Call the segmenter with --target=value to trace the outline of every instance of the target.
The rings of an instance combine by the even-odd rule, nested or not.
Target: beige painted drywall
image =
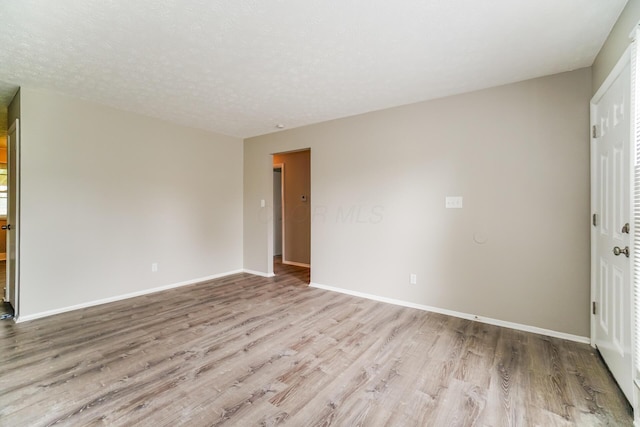
[[[242,268],[242,140],[184,127],[64,96],[22,87],[21,92],[21,316],[26,316],[236,270]],[[150,267],[153,262],[159,263],[159,271],[153,274]]]
[[[595,93],[602,84],[630,43],[630,35],[633,29],[640,21],[640,0],[629,0],[611,31],[608,37],[596,58],[592,66],[593,74],[592,92]]]
[[[273,165],[282,164],[284,172],[284,192],[285,214],[283,219],[284,227],[284,247],[283,261],[310,265],[310,208],[311,204],[310,181],[310,150],[292,152],[273,155]],[[302,196],[306,196],[306,201],[302,201]]]
[[[269,273],[271,207],[260,208],[260,199],[271,200],[271,153],[311,147],[311,164],[312,220],[311,244],[312,282],[361,292],[583,336],[589,336],[589,102],[591,95],[591,70],[587,68],[571,72],[294,129],[245,140],[244,167],[244,267]],[[464,209],[444,209],[445,196],[464,196]],[[409,284],[410,273],[417,274],[417,285]]]

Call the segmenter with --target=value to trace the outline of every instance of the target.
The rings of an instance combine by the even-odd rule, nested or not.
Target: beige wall
[[[593,85],[592,92],[595,93],[602,84],[630,43],[630,35],[635,25],[640,22],[640,0],[629,0],[595,60],[592,67],[593,71]]]
[[[589,333],[589,101],[591,94],[591,71],[586,69],[285,131],[245,140],[244,173],[244,267],[269,273],[271,211],[259,208],[259,199],[272,200],[271,153],[310,147],[313,153],[311,161],[312,223],[311,252],[312,282],[371,294],[588,337]],[[464,209],[457,210],[443,208],[446,195],[464,196]],[[411,272],[417,274],[417,285],[408,284]],[[488,239],[484,244],[475,243],[474,234],[481,241],[484,234]]]
[[[47,92],[36,91],[23,87],[21,91],[21,316],[26,316],[236,270],[242,268],[242,143],[239,139],[188,128]],[[151,273],[151,262],[159,263],[159,272]]]
[[[284,164],[284,191],[285,213],[283,220],[284,232],[284,248],[283,261],[310,265],[310,208],[311,204],[310,181],[310,150],[291,153],[273,155],[273,164]],[[302,195],[306,196],[306,201],[301,200]]]

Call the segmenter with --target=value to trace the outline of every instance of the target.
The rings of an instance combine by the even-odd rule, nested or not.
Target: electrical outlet
[[[445,206],[448,210],[449,209],[453,208],[460,209],[463,207],[463,198],[460,196],[447,196],[445,199]]]
[[[415,274],[411,274],[410,277],[410,284],[415,284],[413,285],[417,284],[417,275]]]
[[[158,272],[158,263],[154,262],[155,263],[152,263],[151,267],[151,271],[155,273],[156,272]]]

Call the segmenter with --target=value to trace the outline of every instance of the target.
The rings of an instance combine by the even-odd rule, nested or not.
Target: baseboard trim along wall
[[[242,272],[246,273],[263,277],[268,278],[275,277],[275,274],[271,273],[271,274],[266,273],[248,269],[243,269]]]
[[[374,295],[315,283],[310,283],[310,287],[331,291],[391,304],[442,314],[507,328],[524,331],[586,344],[590,344],[590,339],[586,337],[570,334],[537,327],[490,318],[434,307]]]
[[[80,309],[118,301],[154,293],[184,286],[191,285],[216,279],[244,272],[244,270],[240,269],[199,278],[158,287],[125,294],[70,306],[28,315],[21,316],[13,320],[17,323],[33,320]]]
[[[391,304],[437,313],[517,330],[539,334],[581,343],[590,344],[589,338],[532,326],[459,312],[380,296],[316,283],[310,283],[310,287],[331,291]],[[33,320],[80,309],[136,297],[208,281],[240,273],[246,273],[269,278],[276,275],[245,269],[240,269],[227,272],[176,283],[163,286],[125,294],[43,312],[21,316],[13,320],[17,323]]]

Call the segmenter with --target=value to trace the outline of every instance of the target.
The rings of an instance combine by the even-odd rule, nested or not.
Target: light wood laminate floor
[[[244,274],[23,323],[0,322],[0,426],[92,425],[195,426],[328,426],[553,426],[632,425],[631,410],[598,356],[589,346],[306,287],[304,270],[288,271],[270,279]]]

